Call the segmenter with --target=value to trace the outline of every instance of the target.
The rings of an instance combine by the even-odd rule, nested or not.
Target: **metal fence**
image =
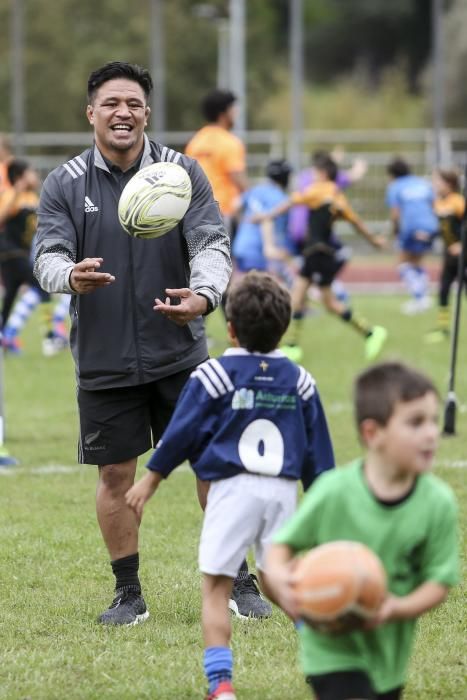
[[[371,130],[311,130],[300,133],[274,131],[248,131],[241,135],[247,147],[249,177],[254,183],[263,177],[267,162],[272,158],[289,157],[297,170],[308,167],[314,150],[331,149],[338,145],[344,149],[344,157],[340,167],[350,167],[355,158],[362,158],[367,162],[368,170],[364,178],[353,186],[348,196],[354,208],[371,226],[378,227],[388,218],[384,203],[384,195],[387,184],[386,165],[396,154],[405,157],[416,173],[429,176],[435,164],[435,144],[433,131],[428,129],[410,129],[392,130],[375,129]],[[24,133],[21,145],[22,154],[29,159],[43,177],[53,168],[82,151],[90,144],[92,137],[90,132],[67,133]],[[467,129],[445,129],[441,135],[442,164],[464,168],[467,156]],[[157,140],[178,150],[183,150],[193,132],[168,132],[149,135]]]

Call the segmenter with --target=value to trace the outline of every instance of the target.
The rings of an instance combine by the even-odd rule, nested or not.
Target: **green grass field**
[[[203,672],[197,544],[201,521],[192,472],[185,466],[176,471],[147,508],[141,531],[141,575],[151,616],[146,624],[130,629],[109,629],[98,626],[94,620],[112,599],[113,579],[94,513],[95,468],[76,464],[77,420],[73,365],[68,353],[45,359],[40,352],[41,331],[35,318],[24,333],[25,356],[5,358],[5,387],[8,449],[22,462],[18,468],[0,470],[0,698],[7,700],[125,700],[129,699],[186,700],[202,698],[205,687]],[[352,418],[350,398],[353,376],[364,367],[362,339],[337,321],[322,314],[310,317],[306,324],[305,365],[316,378],[328,416],[338,461],[343,463],[360,453]],[[260,623],[234,621],[233,643],[237,696],[243,700],[304,700],[310,697],[297,665],[295,631],[277,608],[271,620]],[[465,584],[454,589],[447,604],[422,620],[410,671],[405,700],[461,699],[467,697],[465,597]],[[449,345],[427,346],[422,343],[422,334],[432,326],[436,311],[410,318],[399,313],[400,297],[356,297],[353,304],[372,321],[385,324],[391,333],[383,357],[405,359],[431,375],[445,398],[449,363]],[[457,492],[465,542],[467,445],[467,313],[464,303],[457,386],[460,405],[457,414],[458,436],[442,440],[434,469]],[[220,354],[224,347],[223,321],[219,313],[209,320],[209,332],[217,342],[211,354]]]

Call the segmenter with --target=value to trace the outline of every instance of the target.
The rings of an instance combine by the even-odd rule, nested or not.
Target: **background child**
[[[460,192],[459,174],[454,170],[439,169],[434,172],[433,180],[436,196],[434,207],[439,220],[440,232],[444,244],[443,265],[440,278],[439,293],[438,321],[435,329],[427,334],[425,340],[429,343],[435,343],[443,341],[448,337],[450,320],[449,307],[449,298],[451,286],[457,277],[459,258],[462,249],[461,236],[461,229],[465,206],[465,201],[463,196]],[[463,282],[467,289],[467,256],[463,262],[464,271]]]
[[[285,201],[267,213],[253,217],[256,222],[282,215],[296,204],[306,204],[310,211],[309,228],[302,252],[303,262],[301,269],[294,282],[292,289],[292,300],[293,318],[291,332],[283,350],[292,360],[299,361],[303,355],[299,344],[299,338],[306,305],[308,288],[313,284],[319,287],[321,294],[321,300],[326,310],[338,316],[345,322],[350,324],[366,341],[365,353],[367,359],[375,359],[381,350],[387,336],[387,331],[381,326],[371,326],[344,303],[339,301],[332,290],[332,282],[345,263],[340,254],[343,247],[333,231],[333,226],[336,219],[345,219],[367,240],[376,248],[385,248],[384,239],[373,235],[351,208],[336,183],[337,167],[332,158],[325,154],[321,154],[314,159],[315,182],[302,192],[295,192]]]
[[[31,245],[36,231],[39,182],[36,172],[31,168],[28,162],[20,159],[12,159],[7,168],[8,178],[11,186],[3,195],[0,202],[0,224],[3,228],[0,237],[0,268],[5,290],[2,308],[2,323],[5,328],[18,292],[22,285],[29,285],[31,294],[31,304],[33,308],[41,301],[42,295],[39,285],[33,274],[32,265],[30,258]],[[10,336],[5,332],[5,339],[10,341]],[[15,342],[13,334],[10,342]]]
[[[345,154],[344,149],[340,146],[336,146],[329,152],[321,150],[313,153],[312,158],[311,167],[304,169],[297,174],[295,189],[303,193],[315,180],[315,174],[313,165],[316,159],[324,156],[332,158],[338,168],[336,179],[336,183],[341,190],[345,190],[363,178],[367,172],[368,168],[368,163],[363,159],[359,157],[355,158],[348,169],[341,168]],[[289,213],[289,230],[292,240],[300,247],[302,247],[308,231],[310,214],[309,208],[304,204],[298,204],[293,206]]]
[[[209,699],[233,700],[231,634],[229,603],[233,582],[250,546],[255,545],[257,566],[261,580],[264,566],[264,551],[273,534],[295,510],[297,495],[297,480],[301,478],[306,489],[318,474],[334,466],[334,458],[326,421],[314,380],[303,368],[292,363],[276,348],[290,321],[290,298],[288,292],[267,273],[250,272],[233,285],[227,304],[228,333],[234,346],[220,357],[203,363],[191,376],[180,398],[171,421],[148,465],[149,472],[127,492],[126,501],[140,517],[144,506],[165,477],[185,459],[189,459],[199,479],[211,482],[199,548],[199,566],[203,574],[202,603],[202,621],[205,646],[204,665],[209,684]]]
[[[399,363],[385,363],[370,368],[358,377],[355,386],[355,411],[359,435],[365,449],[365,457],[320,478],[305,496],[297,512],[277,535],[267,557],[267,583],[273,595],[292,617],[296,616],[291,586],[292,569],[291,561],[295,553],[334,540],[353,540],[366,544],[380,557],[387,572],[389,593],[370,629],[334,636],[325,635],[304,624],[300,629],[302,669],[319,700],[395,700],[401,697],[413,638],[416,618],[442,602],[458,576],[455,499],[448,486],[429,473],[438,441],[438,397],[432,382],[422,374]]]
[[[42,290],[33,274],[32,250],[37,221],[36,212],[39,200],[39,178],[36,172],[27,161],[20,159],[10,159],[6,171],[11,185],[0,198],[0,271],[5,290],[0,319],[5,350],[18,355],[21,351],[18,339],[31,314],[40,303],[49,302],[50,296]],[[44,354],[54,354],[46,351],[46,343],[50,346],[53,342],[57,350],[68,347],[65,319],[68,314],[69,295],[65,295],[65,301],[61,299],[54,309],[53,316],[47,323],[47,335],[43,342]]]
[[[407,162],[401,158],[396,158],[386,167],[390,180],[386,193],[386,203],[390,210],[390,215],[394,235],[397,236],[399,249],[399,262],[398,269],[400,277],[407,287],[412,298],[402,306],[403,312],[410,315],[422,312],[431,307],[432,301],[428,295],[429,287],[428,273],[422,263],[424,257],[430,250],[438,229],[438,222],[433,208],[434,192],[430,182],[421,177],[413,175]]]
[[[256,224],[251,221],[251,216],[267,211],[286,200],[288,183],[292,169],[290,164],[283,159],[269,161],[266,170],[267,180],[256,185],[243,193],[240,200],[241,216],[232,247],[232,252],[237,269],[240,273],[255,269],[269,272],[276,275],[285,282],[287,286],[291,286],[292,280],[292,272],[287,261],[291,258],[293,251],[292,245],[288,237],[288,215],[284,214],[278,217],[272,222],[264,222],[260,224]]]

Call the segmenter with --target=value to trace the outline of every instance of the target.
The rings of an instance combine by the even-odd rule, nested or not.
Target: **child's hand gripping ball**
[[[301,618],[317,630],[333,634],[343,633],[365,627],[378,611],[386,596],[386,575],[380,559],[367,547],[361,543],[349,541],[337,541],[324,544],[313,549],[298,560],[294,573],[293,589],[296,603]]]

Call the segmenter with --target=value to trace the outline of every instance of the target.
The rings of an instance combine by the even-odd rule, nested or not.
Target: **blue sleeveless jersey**
[[[438,231],[438,221],[434,211],[434,194],[431,184],[421,177],[413,175],[407,175],[394,179],[386,190],[386,202],[388,207],[397,207],[400,215],[399,230],[399,236],[404,237],[411,234],[418,230],[433,234]]]
[[[242,194],[243,215],[236,231],[232,246],[232,253],[241,271],[247,271],[252,269],[263,270],[268,269],[268,262],[263,253],[263,242],[261,230],[261,226],[250,221],[253,215],[267,212],[274,208],[288,199],[287,195],[280,186],[269,181],[256,185]],[[287,234],[288,215],[286,212],[273,220],[275,245],[279,248],[291,251],[292,247]]]
[[[278,350],[268,354],[250,353],[243,348],[228,349],[220,358],[210,360],[202,364],[193,372],[180,397],[171,420],[147,466],[165,477],[183,461],[188,459],[200,480],[213,481],[228,478],[244,472],[301,480],[307,489],[318,474],[334,466],[333,450],[326,420],[314,379],[305,369],[292,363]]]

